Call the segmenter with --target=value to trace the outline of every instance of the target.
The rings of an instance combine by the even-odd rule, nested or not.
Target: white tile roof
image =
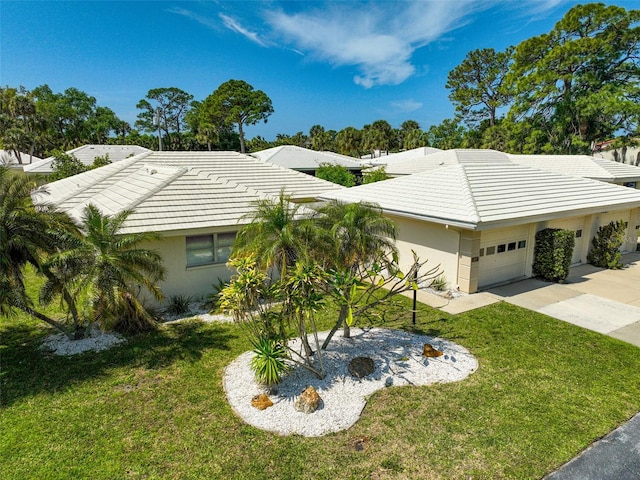
[[[452,149],[388,164],[385,171],[392,176],[409,175],[431,170],[449,165],[478,163],[516,163],[554,172],[614,183],[640,181],[640,167],[625,164],[585,155],[515,155],[487,149]]]
[[[9,150],[0,150],[0,165],[11,166],[29,164],[34,162],[41,161],[42,159],[33,155],[29,157],[29,154],[23,152],[19,152],[21,163],[18,159],[13,151]]]
[[[78,217],[87,203],[96,204],[104,213],[111,214],[127,209],[135,210],[126,223],[125,232],[151,231],[166,232],[188,229],[231,226],[247,222],[241,217],[254,210],[253,202],[268,195],[277,196],[282,188],[295,200],[315,199],[320,194],[344,187],[234,152],[154,152],[139,155],[46,185],[41,192],[34,195],[34,201],[52,203]]]
[[[253,153],[251,155],[271,163],[295,170],[314,170],[326,163],[335,165],[339,165],[351,170],[361,170],[362,164],[354,158],[327,151],[316,151],[292,145],[286,145],[272,148]]]
[[[392,176],[398,176],[414,174],[439,168],[443,166],[461,164],[486,163],[511,163],[507,154],[498,151],[486,149],[450,149],[452,150],[440,151],[419,157],[406,159],[388,164],[385,171]]]
[[[108,154],[109,160],[113,163],[119,161],[134,155],[151,152],[149,149],[134,145],[85,145],[65,152],[72,155],[85,165],[92,165],[96,157],[104,157]],[[24,171],[28,173],[36,173],[47,174],[53,172],[53,156],[24,166]]]
[[[373,165],[391,165],[400,162],[416,160],[429,155],[443,151],[443,150],[431,147],[419,147],[414,149],[413,149],[373,158],[366,158],[366,163]]]
[[[640,181],[640,167],[630,165],[600,158],[584,155],[522,155],[508,154],[509,158],[514,162],[519,164],[526,165],[551,171],[604,181],[611,182]]]
[[[482,229],[521,224],[545,220],[640,206],[640,191],[599,181],[566,175],[515,164],[495,163],[480,164],[470,163],[446,166],[430,171],[328,193],[320,197],[324,199],[336,199],[347,202],[367,201],[377,203],[388,213],[471,229]]]

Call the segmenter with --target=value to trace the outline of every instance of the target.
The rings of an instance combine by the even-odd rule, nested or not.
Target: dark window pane
[[[186,237],[186,259],[187,267],[205,265],[214,263],[214,242],[213,235],[202,235],[198,236]]]

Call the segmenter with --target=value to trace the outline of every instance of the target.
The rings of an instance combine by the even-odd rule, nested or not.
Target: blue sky
[[[348,126],[359,128],[378,119],[387,119],[395,128],[408,119],[417,120],[424,129],[454,115],[445,85],[448,72],[460,63],[468,51],[479,48],[503,49],[524,39],[550,31],[567,10],[579,2],[560,0],[495,0],[379,1],[285,2],[215,1],[21,1],[1,0],[0,5],[0,84],[30,88],[47,83],[56,93],[73,86],[95,97],[99,105],[111,107],[120,118],[133,124],[138,112],[134,105],[153,87],[179,87],[201,101],[221,84],[231,78],[245,80],[271,97],[275,111],[266,124],[247,127],[247,138],[260,135],[272,141],[277,133],[294,134],[317,124],[336,131]],[[625,0],[613,2],[630,10],[635,2]]]

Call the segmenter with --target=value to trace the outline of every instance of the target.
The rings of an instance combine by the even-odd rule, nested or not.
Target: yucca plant
[[[281,382],[283,377],[290,369],[289,365],[285,362],[288,358],[288,352],[286,347],[278,340],[268,337],[263,334],[252,339],[253,351],[255,355],[251,361],[251,367],[255,374],[257,380],[269,389]]]

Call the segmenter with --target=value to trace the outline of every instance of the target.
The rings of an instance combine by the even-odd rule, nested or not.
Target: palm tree
[[[65,334],[72,340],[74,334],[61,322],[53,319],[36,310],[32,300],[27,294],[24,281],[24,268],[29,264],[35,267],[38,273],[43,273],[42,266],[44,259],[54,252],[55,248],[64,232],[73,232],[75,227],[67,215],[59,212],[49,205],[34,206],[30,195],[37,185],[25,176],[13,174],[6,168],[0,166],[0,313],[7,316],[17,308],[47,323]]]
[[[126,234],[120,233],[131,211],[124,211],[112,216],[103,215],[95,205],[87,205],[83,213],[80,229],[83,235],[69,248],[54,255],[47,264],[48,268],[58,272],[65,271],[74,295],[84,309],[104,327],[113,327],[119,330],[133,333],[153,329],[156,323],[153,317],[144,307],[138,298],[135,290],[143,286],[158,300],[163,300],[163,294],[157,283],[165,278],[165,272],[160,254],[155,251],[139,247],[140,243],[159,239],[159,235],[151,232],[131,233]]]
[[[287,269],[293,266],[305,250],[308,235],[305,230],[306,226],[305,222],[301,221],[300,205],[291,203],[291,199],[282,190],[277,199],[267,198],[256,201],[254,211],[249,214],[250,223],[239,231],[234,246],[234,256],[242,256],[248,254],[254,254],[264,268],[275,267],[280,271],[281,278],[285,278]]]
[[[397,236],[397,227],[393,221],[385,217],[379,206],[363,202],[347,204],[332,200],[318,211],[317,223],[321,233],[316,244],[323,258],[323,263],[334,273],[333,291],[341,306],[340,313],[337,321],[324,343],[324,349],[335,332],[342,325],[344,329],[344,336],[349,338],[350,332],[349,328],[355,290],[361,278],[367,276],[367,272],[373,262],[381,262],[390,264],[397,255],[395,240]]]
[[[336,140],[338,152],[345,155],[349,155],[358,158],[360,155],[360,147],[362,140],[362,132],[354,127],[349,126],[337,133]]]
[[[394,222],[384,216],[380,207],[374,204],[363,202],[345,204],[338,201],[332,201],[318,210],[317,223],[325,234],[325,239],[331,242],[329,251],[324,247],[333,268],[341,270],[349,270],[355,274],[358,268],[379,257],[396,253],[395,240],[397,236],[397,228]]]

